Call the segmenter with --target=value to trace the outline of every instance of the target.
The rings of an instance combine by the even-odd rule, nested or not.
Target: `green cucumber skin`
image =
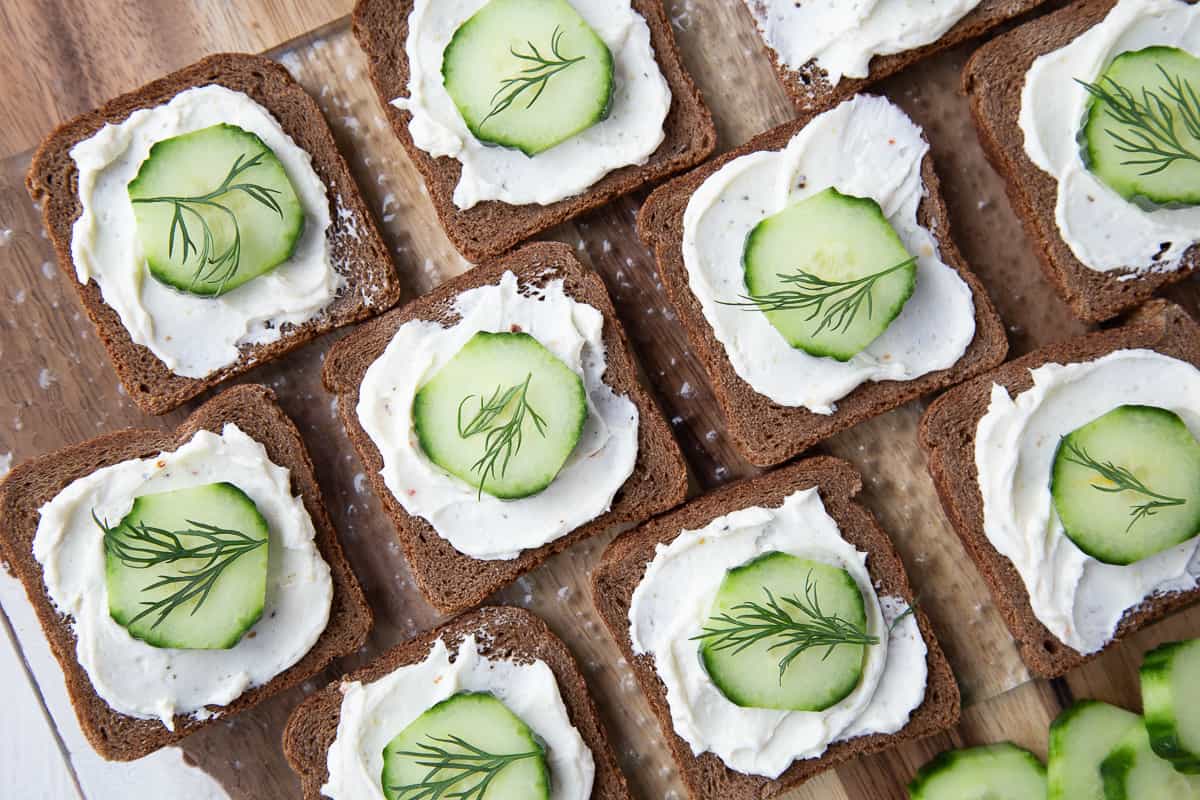
[[[895,262],[876,265],[873,271],[886,269],[910,256],[876,201],[870,198],[846,195],[831,187],[808,197],[785,210],[760,221],[748,234],[743,252],[743,267],[748,294],[760,296],[771,292],[770,280],[763,277],[779,273],[795,272],[796,266],[755,268],[756,254],[772,237],[783,216],[802,204],[836,202],[852,213],[875,217],[886,230],[880,235],[893,246]],[[781,328],[793,313],[808,317],[809,311],[779,311],[763,312],[789,344],[815,357],[826,357],[842,362],[848,361],[863,350],[882,334],[902,310],[915,291],[917,267],[913,264],[882,279],[872,292],[872,298],[881,286],[890,287],[896,293],[892,302],[884,307],[875,301],[871,320],[884,320],[883,324],[869,326],[878,329],[872,335],[859,337],[852,344],[846,341],[848,331],[834,334],[827,329],[819,336],[789,334]],[[865,306],[850,329],[860,325],[867,318]],[[814,331],[819,323],[815,319],[804,325]]]
[[[1105,800],[1103,781],[1099,767],[1101,762],[1131,729],[1142,726],[1142,719],[1135,714],[1099,701],[1083,699],[1061,713],[1050,726],[1047,770],[1048,786],[1048,800]],[[1104,737],[1094,745],[1088,741],[1089,753],[1084,753],[1092,771],[1091,781],[1085,785],[1074,767],[1078,760],[1077,750],[1083,745],[1076,738],[1094,738],[1098,727],[1104,727]]]
[[[1164,644],[1146,654],[1140,672],[1141,686],[1146,727],[1152,749],[1159,757],[1169,761],[1176,770],[1185,774],[1200,774],[1200,754],[1184,745],[1181,739],[1180,723],[1176,715],[1177,706],[1184,701],[1177,697],[1172,687],[1172,675],[1175,659],[1189,651],[1200,647],[1200,639]]]
[[[1129,800],[1126,790],[1126,780],[1135,765],[1137,754],[1133,747],[1120,747],[1113,750],[1101,763],[1100,768],[1104,789],[1105,800]]]
[[[455,30],[443,54],[442,72],[443,84],[472,135],[482,143],[517,150],[530,158],[568,140],[607,118],[611,111],[615,89],[614,61],[610,49],[565,0],[492,0]],[[544,118],[546,107],[527,106],[528,100],[537,90],[526,91],[508,109],[489,120],[477,113],[470,102],[460,98],[454,88],[461,83],[465,87],[473,87],[480,79],[479,71],[471,69],[477,42],[490,40],[497,31],[489,30],[494,24],[493,15],[501,8],[521,9],[532,4],[557,7],[557,20],[571,23],[572,32],[589,34],[587,58],[596,60],[594,65],[584,61],[577,65],[598,69],[604,78],[592,109],[552,136],[534,141],[525,138],[518,132],[505,131],[504,118],[511,112],[520,110]],[[544,32],[546,41],[532,41],[544,56],[549,56],[548,40],[554,30],[548,27]],[[578,80],[569,69],[551,79],[550,83]],[[555,9],[544,8],[541,12],[550,21],[555,15]],[[521,39],[524,51],[529,43],[527,39]],[[564,57],[572,58],[573,54],[564,53]],[[459,73],[461,67],[463,74],[460,82]],[[467,54],[460,59],[459,53]]]
[[[707,674],[724,697],[739,707],[802,711],[821,711],[842,701],[856,689],[861,680],[866,651],[863,645],[839,645],[828,659],[822,657],[825,651],[810,651],[800,656],[790,665],[783,682],[778,682],[778,662],[784,652],[772,651],[767,658],[760,654],[760,645],[737,654],[728,650],[718,651],[709,640],[703,640],[699,649],[700,658]],[[830,613],[829,589],[840,579],[845,581],[844,587],[858,602],[852,620],[849,613],[841,615],[865,631],[867,619],[861,590],[853,577],[843,570],[780,552],[769,552],[728,571],[714,603],[713,614],[717,613],[718,605],[727,611],[736,603],[750,600],[764,602],[759,575],[777,570],[796,570],[794,583],[785,589],[777,584],[769,587],[779,603],[784,596],[796,595],[803,598],[804,578],[810,566],[821,569],[818,592],[824,611]],[[840,682],[824,680],[825,691],[817,695],[812,690],[810,678],[823,678],[823,673],[849,663],[853,663]],[[769,677],[770,685],[766,692],[752,681],[747,685],[748,670]],[[749,581],[754,591],[742,594],[732,588],[744,578]],[[722,598],[730,593],[728,601],[722,604]]]
[[[412,795],[406,792],[403,797],[391,788],[424,776],[428,770],[423,766],[413,775],[404,775],[404,758],[393,758],[390,754],[397,751],[409,751],[426,735],[442,737],[456,735],[485,749],[487,744],[477,740],[489,732],[480,717],[485,714],[513,728],[507,747],[499,747],[494,743],[489,751],[494,753],[539,752],[537,759],[515,762],[498,774],[482,800],[550,800],[552,779],[547,763],[547,748],[537,734],[490,692],[459,692],[433,705],[394,737],[384,748],[380,783],[387,800],[408,800]],[[518,769],[526,776],[525,782],[512,777]],[[471,725],[467,730],[459,725],[461,716]],[[447,800],[458,795],[446,793]]]
[[[282,217],[235,191],[220,197],[223,203],[240,207],[252,217],[258,214],[260,224],[242,225],[243,256],[237,273],[223,284],[193,282],[197,254],[192,251],[186,264],[181,262],[181,242],[177,237],[174,258],[166,253],[170,227],[170,205],[133,203],[148,270],[155,280],[176,290],[199,297],[212,298],[227,294],[258,277],[272,271],[292,257],[305,228],[306,219],[299,199],[283,165],[271,149],[257,134],[228,123],[216,125],[156,142],[126,190],[131,200],[154,196],[191,194],[192,190],[180,191],[174,181],[162,181],[164,170],[168,178],[180,172],[187,173],[187,168],[171,161],[177,158],[190,165],[187,152],[203,137],[223,137],[225,145],[237,139],[243,144],[230,150],[251,156],[264,150],[266,154],[263,163],[242,173],[236,182],[261,182],[278,190],[275,199],[283,212]],[[206,183],[194,192],[212,191],[234,163],[232,157],[218,163],[205,162]],[[273,229],[278,237],[263,262],[254,265],[254,251],[261,229]],[[193,239],[199,247],[202,237],[199,222],[187,214],[186,219]],[[213,247],[216,252],[222,251],[229,242],[220,239]],[[222,221],[218,215],[210,224],[220,225]]]
[[[113,555],[106,552],[105,567],[110,616],[133,636],[151,646],[166,649],[232,649],[260,619],[265,607],[266,582],[269,559],[269,526],[251,499],[233,483],[221,482],[183,490],[139,497],[122,522],[135,520],[155,524],[155,519],[142,517],[141,509],[163,495],[202,490],[211,495],[226,495],[225,502],[241,505],[255,520],[257,531],[268,543],[254,551],[241,556],[221,575],[205,605],[193,615],[189,609],[194,608],[194,602],[175,610],[157,626],[153,625],[156,614],[147,615],[131,625],[130,621],[140,612],[141,593],[135,589],[127,599],[121,587],[127,580],[143,586],[156,581],[159,576],[177,572],[169,564],[141,569],[127,567]],[[201,640],[190,638],[187,630],[219,608],[223,598],[230,590],[230,579],[238,579],[248,572],[252,574],[256,584],[242,587],[253,594],[248,604],[228,615],[217,615],[220,622],[226,623],[227,634],[223,637],[214,636]],[[247,534],[253,536],[255,531],[245,530]],[[209,503],[220,501],[214,497]]]
[[[1113,127],[1113,121],[1104,111],[1105,106],[1096,97],[1091,97],[1085,110],[1084,123],[1078,131],[1077,138],[1083,163],[1099,180],[1129,202],[1146,211],[1186,208],[1200,204],[1200,189],[1185,190],[1181,193],[1164,192],[1153,188],[1154,176],[1107,175],[1105,149],[1097,140],[1104,141],[1105,129]],[[1148,59],[1157,64],[1165,60],[1176,61],[1182,56],[1192,60],[1193,64],[1182,62],[1200,76],[1200,60],[1178,48],[1163,46],[1151,46],[1139,50],[1121,53],[1107,66],[1097,82],[1115,68],[1119,70],[1132,59]],[[1124,171],[1119,161],[1110,168],[1118,173]],[[1136,96],[1143,85],[1139,84],[1131,89]],[[1137,158],[1131,154],[1123,154],[1113,158]]]
[[[1200,446],[1181,419],[1172,412],[1153,406],[1123,405],[1074,430],[1060,441],[1052,465],[1051,494],[1066,536],[1086,554],[1104,563],[1118,565],[1129,565],[1187,541],[1200,533]],[[1092,437],[1123,447],[1126,439],[1136,439],[1139,447],[1151,435],[1158,437],[1147,469],[1159,471],[1149,479],[1139,474],[1152,488],[1166,480],[1173,484],[1180,475],[1188,480],[1187,485],[1180,485],[1168,492],[1187,500],[1183,506],[1161,509],[1151,516],[1142,518],[1133,529],[1126,531],[1130,516],[1115,513],[1112,504],[1126,511],[1134,496],[1130,493],[1100,493],[1088,485],[1096,479],[1094,472],[1066,460],[1067,442],[1081,443]],[[1083,446],[1092,458],[1101,462],[1110,461],[1110,455],[1095,446]],[[1168,524],[1178,529],[1170,536],[1148,539],[1147,531],[1159,531]],[[1087,481],[1075,488],[1068,484],[1084,475]],[[1172,459],[1170,471],[1164,467],[1164,453]],[[1073,492],[1084,492],[1086,497],[1076,498]],[[1149,499],[1138,495],[1137,501]]]
[[[1032,800],[1045,794],[1046,769],[1033,754],[1009,742],[993,744],[943,752],[922,767],[908,786],[910,800]],[[958,790],[953,786],[938,786],[938,781],[955,780],[956,774],[977,771],[973,766],[977,761],[985,761],[983,768],[992,768],[1003,758],[1006,769],[1021,770],[1026,774],[1003,776],[1010,782],[1006,785],[980,784],[974,780],[968,785],[973,794],[963,794],[964,783],[959,782]],[[1017,776],[1038,786],[1032,795],[1012,783]]]
[[[575,411],[573,418],[566,420],[561,428],[547,430],[547,437],[555,437],[572,445],[556,455],[555,463],[549,465],[539,474],[521,482],[515,478],[503,478],[486,482],[483,488],[484,493],[502,500],[516,500],[539,493],[552,483],[580,440],[588,415],[586,392],[582,379],[532,336],[522,332],[506,332],[494,333],[481,331],[475,334],[452,359],[419,390],[413,400],[412,417],[418,441],[423,453],[435,464],[475,488],[479,488],[480,474],[469,467],[483,452],[473,450],[470,456],[460,459],[461,464],[452,463],[459,449],[481,448],[482,436],[473,437],[474,444],[466,445],[450,436],[450,446],[439,437],[442,432],[434,421],[439,411],[445,410],[446,398],[441,395],[442,390],[438,380],[453,361],[466,353],[472,355],[468,348],[489,348],[499,351],[494,363],[508,363],[503,351],[517,342],[536,350],[537,357],[553,365],[546,370],[555,372],[568,383],[563,389]],[[532,423],[527,421],[524,448],[534,449],[537,434],[532,431]],[[490,394],[495,385],[480,385],[460,394]],[[525,373],[524,368],[511,371],[510,383],[518,383]],[[510,470],[520,468],[525,462],[517,463],[523,453],[519,450],[510,463]],[[546,414],[546,408],[534,408],[540,413]]]

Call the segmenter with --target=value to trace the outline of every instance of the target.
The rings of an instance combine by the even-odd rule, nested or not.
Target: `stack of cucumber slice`
[[[588,413],[585,388],[580,377],[532,336],[523,332],[477,333],[417,392],[413,404],[413,425],[423,452],[434,463],[477,489],[480,496],[485,493],[500,499],[520,499],[540,492],[554,480],[580,439]]]
[[[875,199],[849,196],[830,186],[759,222],[748,236],[743,256],[744,278],[748,292],[743,301],[729,304],[763,312],[769,321],[791,346],[813,355],[847,361],[881,335],[899,314],[915,289],[916,260],[906,249]]]
[[[1031,800],[1045,796],[1049,800],[1200,800],[1200,703],[1196,703],[1196,682],[1200,674],[1200,639],[1163,645],[1147,654],[1140,671],[1145,718],[1103,702],[1084,700],[1064,711],[1050,727],[1048,768],[1044,768],[1033,755],[1009,743],[943,754],[921,769],[909,788],[912,800],[1009,800]]]

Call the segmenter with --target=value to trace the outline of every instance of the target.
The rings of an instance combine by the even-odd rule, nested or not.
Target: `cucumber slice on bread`
[[[1047,769],[1048,787],[1047,800],[1106,800],[1100,771],[1100,764],[1130,731],[1141,730],[1143,726],[1142,718],[1128,711],[1099,701],[1083,700],[1063,711],[1050,727]]]
[[[1062,438],[1053,463],[1051,492],[1066,535],[1083,551],[1104,563],[1127,565],[1177,545],[1200,533],[1200,445],[1179,416],[1162,408],[1128,405],[1116,408]]]
[[[152,277],[176,289],[200,296],[222,295],[271,270],[290,258],[304,228],[304,211],[282,163],[258,136],[232,124],[220,124],[157,142],[127,188],[133,206],[138,235]]]
[[[1200,638],[1187,641],[1164,644],[1146,654],[1140,671],[1142,695],[1146,727],[1152,749],[1160,757],[1170,762],[1177,771],[1190,774],[1200,774]]]
[[[1091,95],[1080,137],[1084,162],[1097,177],[1124,198],[1150,208],[1197,205],[1200,201],[1200,58],[1176,47],[1154,46],[1119,54],[1094,83],[1083,83]]]
[[[482,142],[518,149],[531,158],[574,136],[607,117],[614,87],[613,58],[607,46],[567,0],[491,0],[457,29],[443,55],[442,82],[472,134]]]
[[[260,617],[265,604],[269,545],[268,525],[251,499],[235,485],[222,482],[137,497],[129,513],[115,527],[96,520],[103,531],[106,561],[105,580],[110,616],[133,636],[155,647],[185,649],[227,649],[233,647]]]
[[[579,441],[588,412],[584,386],[580,377],[532,336],[522,332],[477,333],[417,392],[412,406],[413,423],[422,450],[432,462],[478,489],[500,499],[516,499],[540,492],[552,482]]]
[[[1173,769],[1171,763],[1158,757],[1153,751],[1145,728],[1140,726],[1129,731],[1100,764],[1100,768],[1106,800],[1196,800],[1200,800],[1200,776],[1188,776]]]
[[[915,288],[916,263],[874,199],[848,196],[831,187],[806,198],[759,222],[747,237],[743,260],[747,307],[759,309],[792,347],[841,361],[849,360],[881,335],[900,312]]]
[[[429,708],[390,741],[383,751],[382,787],[387,800],[413,800],[417,798],[461,798],[475,800],[550,800],[550,783],[545,747],[533,731],[491,693],[466,692],[454,695]]]
[[[1033,800],[1046,796],[1046,769],[1033,754],[1008,742],[944,752],[922,767],[908,787],[910,800]]]
[[[701,659],[710,678],[725,697],[740,707],[806,711],[818,711],[831,707],[849,695],[860,683],[867,646],[878,646],[878,638],[867,633],[867,618],[863,594],[854,578],[844,569],[780,552],[770,552],[727,572],[718,590],[711,613],[699,635]]]

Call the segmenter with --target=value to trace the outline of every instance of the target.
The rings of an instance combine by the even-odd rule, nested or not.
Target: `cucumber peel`
[[[1128,732],[1101,763],[1100,768],[1106,800],[1145,800],[1161,798],[1165,800],[1200,800],[1200,778],[1185,775],[1174,770],[1169,762],[1158,757],[1153,751],[1145,728],[1140,726]]]
[[[1047,764],[1048,800],[1105,800],[1103,782],[1100,772],[1100,764],[1131,730],[1142,730],[1143,722],[1139,716],[1125,710],[1099,701],[1083,700],[1063,711],[1050,726]]]
[[[922,767],[908,787],[910,800],[1032,800],[1046,796],[1046,769],[1033,754],[1009,742],[944,752]]]
[[[1164,644],[1146,654],[1140,670],[1141,687],[1146,726],[1151,747],[1159,757],[1170,762],[1178,772],[1200,775],[1200,698],[1196,697],[1200,682],[1200,638],[1187,641]]]

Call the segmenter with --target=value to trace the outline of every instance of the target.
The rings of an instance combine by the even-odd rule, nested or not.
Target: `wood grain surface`
[[[293,39],[271,52],[317,97],[384,232],[407,290],[419,294],[468,267],[442,234],[419,178],[388,129],[345,19],[335,19],[309,35],[294,36],[347,10],[348,0],[247,0],[243,3],[23,0],[0,6],[0,44],[17,34],[43,44],[36,65],[7,45],[0,57],[5,112],[15,123],[0,131],[0,227],[0,357],[7,379],[0,384],[0,454],[18,461],[120,426],[173,426],[187,411],[148,420],[125,397],[44,236],[21,182],[31,146],[56,121],[210,51],[255,48]],[[851,460],[867,477],[863,499],[893,537],[958,676],[967,708],[956,732],[860,760],[810,782],[788,798],[904,798],[903,786],[922,762],[945,747],[1010,738],[1044,755],[1047,724],[1072,697],[1097,697],[1137,709],[1136,670],[1143,650],[1164,639],[1200,635],[1200,608],[1178,615],[1058,682],[1030,682],[989,596],[940,509],[914,434],[924,402],[915,402],[840,434],[819,449]],[[982,159],[957,82],[970,44],[924,62],[877,87],[924,126],[949,205],[955,240],[990,292],[1008,328],[1013,355],[1082,331],[1044,280],[996,175]],[[629,197],[552,232],[603,276],[651,386],[688,456],[697,492],[755,472],[731,448],[702,370],[692,356],[632,223],[642,195]],[[272,386],[308,441],[335,522],[378,619],[367,649],[329,671],[328,678],[360,664],[374,652],[434,624],[438,617],[418,596],[393,534],[337,420],[332,398],[320,387],[319,366],[336,333],[245,377]],[[684,797],[657,730],[627,668],[591,610],[585,575],[608,538],[603,536],[564,552],[496,598],[535,609],[568,642],[587,674],[632,785],[642,799]],[[792,116],[746,12],[736,0],[667,0],[686,63],[713,109],[724,150]],[[183,744],[187,755],[222,783],[233,798],[294,797],[298,785],[282,758],[278,739],[288,712],[312,683],[195,735]],[[1198,284],[1190,280],[1169,293],[1193,313],[1200,311]]]

